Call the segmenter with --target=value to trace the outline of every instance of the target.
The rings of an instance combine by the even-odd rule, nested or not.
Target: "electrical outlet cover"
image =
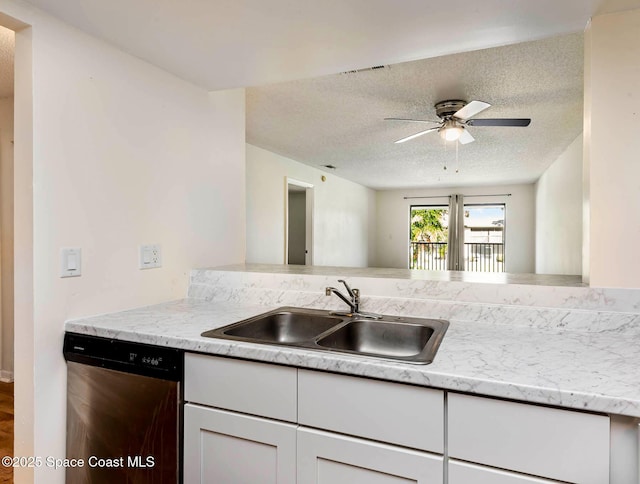
[[[161,247],[159,244],[152,244],[148,245],[141,245],[139,253],[139,269],[145,269],[158,268],[162,266],[162,262]]]

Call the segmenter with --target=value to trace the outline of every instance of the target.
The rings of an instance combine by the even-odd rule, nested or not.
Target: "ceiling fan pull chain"
[[[444,138],[442,138],[442,142],[444,146],[445,150],[444,148],[445,153],[443,157],[443,163],[444,161],[443,170],[446,171],[447,169],[447,160],[448,144]]]

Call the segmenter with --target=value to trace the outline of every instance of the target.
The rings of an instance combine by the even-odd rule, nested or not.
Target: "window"
[[[448,215],[449,211],[448,206],[410,206],[410,254],[409,269],[447,270]]]
[[[505,217],[505,204],[478,205],[464,204],[464,248],[465,270],[476,272],[504,272],[504,239]]]
[[[476,272],[504,272],[505,259],[504,254],[505,215],[506,209],[505,204],[464,204],[464,225],[463,244],[464,270]],[[441,205],[410,206],[410,237],[409,268],[427,270],[448,270],[447,262],[449,239],[449,207]]]

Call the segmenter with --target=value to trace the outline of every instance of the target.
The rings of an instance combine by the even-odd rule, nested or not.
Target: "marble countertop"
[[[419,270],[367,267],[369,268],[293,265],[264,264],[249,263],[245,264],[235,264],[214,268],[218,271],[222,270],[232,272],[248,272],[268,274],[313,275],[326,275],[333,276],[338,273],[345,277],[365,277],[381,279],[415,280],[420,281],[477,283],[494,284],[511,284],[564,287],[588,287],[582,281],[582,277],[577,275],[554,275],[519,273],[478,272],[439,270]]]
[[[273,305],[244,304],[236,302],[184,299],[122,312],[66,321],[65,331],[184,349],[190,351],[262,361],[445,389],[598,412],[640,417],[640,343],[622,332],[609,333],[565,331],[456,320],[452,321],[433,363],[428,365],[389,362],[375,359],[309,350],[213,339],[200,336],[203,331],[223,326],[277,308]]]

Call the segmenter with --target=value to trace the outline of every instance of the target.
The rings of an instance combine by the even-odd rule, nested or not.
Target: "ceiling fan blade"
[[[424,130],[404,138],[395,141],[396,144],[405,142],[423,135],[428,133],[431,132],[436,131],[440,128],[429,128],[431,129]]]
[[[467,144],[475,141],[475,138],[470,134],[468,130],[464,129],[458,140],[462,145]]]
[[[523,118],[518,119],[473,119],[466,121],[465,125],[472,126],[492,126],[515,127],[526,127],[531,123],[531,119]]]
[[[440,121],[419,120],[415,119],[395,118],[384,118],[384,120],[398,121],[413,122],[424,123],[435,124],[439,124],[442,122]]]
[[[456,112],[453,116],[459,119],[466,120],[470,118],[491,107],[489,103],[474,100],[465,105],[465,106]]]

